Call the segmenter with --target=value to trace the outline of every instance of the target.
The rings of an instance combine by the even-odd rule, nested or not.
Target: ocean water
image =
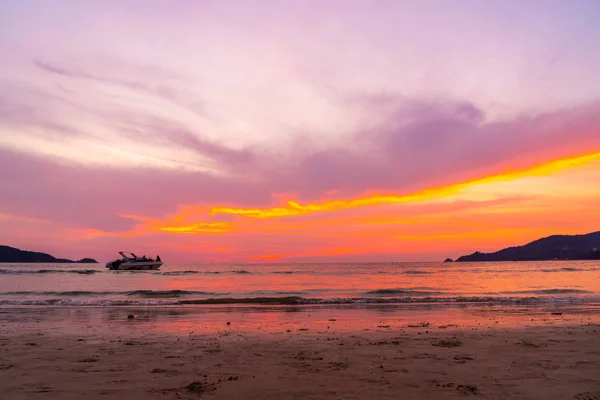
[[[548,262],[455,263],[378,263],[227,265],[194,265],[166,264],[158,271],[109,271],[101,264],[0,264],[0,307],[70,307],[177,306],[202,308],[221,304],[265,306],[289,305],[402,304],[448,304],[547,305],[574,304],[585,305],[600,304],[600,261],[556,261]]]

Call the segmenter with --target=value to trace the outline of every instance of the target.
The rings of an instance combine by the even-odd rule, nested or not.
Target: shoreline
[[[505,296],[483,295],[459,296],[409,296],[334,297],[272,296],[255,296],[227,297],[227,293],[220,297],[193,298],[199,294],[192,291],[168,290],[138,290],[118,292],[96,292],[82,291],[46,292],[20,291],[0,292],[0,308],[23,307],[133,307],[202,306],[333,306],[348,305],[352,306],[371,305],[420,305],[424,306],[435,305],[447,306],[460,305],[531,306],[600,305],[600,298],[586,293],[581,293],[573,289],[551,289],[542,291],[536,296]],[[552,297],[559,296],[572,295],[568,297]]]

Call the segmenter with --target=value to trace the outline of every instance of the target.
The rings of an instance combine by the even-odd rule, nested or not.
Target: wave
[[[584,290],[567,288],[565,289],[551,289],[531,290],[517,291],[513,291],[499,292],[502,294],[539,294],[543,295],[564,294],[589,294],[593,292]]]
[[[136,290],[134,291],[126,292],[125,295],[129,296],[147,298],[176,298],[184,296],[196,295],[200,295],[209,296],[219,295],[219,293],[196,291],[174,290]],[[222,293],[224,295],[228,293]]]
[[[0,306],[52,306],[75,307],[102,307],[125,306],[160,306],[177,305],[178,301],[134,300],[102,300],[60,299],[55,299],[20,300],[0,300]]]
[[[541,272],[551,273],[560,272],[575,272],[586,271],[586,269],[577,268],[573,267],[563,267],[565,268],[549,269],[542,269]],[[525,270],[526,271],[519,271],[522,272],[529,272]]]
[[[456,304],[467,304],[471,303],[480,304],[486,303],[495,304],[533,305],[553,303],[584,303],[586,299],[575,298],[521,297],[424,297],[378,298],[305,298],[294,296],[280,297],[227,298],[219,298],[180,300],[148,299],[142,300],[90,299],[64,299],[0,300],[0,306],[67,306],[71,307],[88,306],[102,306],[106,307],[119,306],[165,306],[220,305],[333,305],[402,304],[441,304],[445,303]]]
[[[196,271],[192,270],[174,271],[151,271],[147,270],[131,271],[106,271],[90,269],[68,269],[70,270],[62,269],[0,269],[0,274],[16,275],[27,274],[75,274],[90,275],[98,273],[106,273],[104,272],[123,274],[147,274],[167,276],[179,276],[203,274],[204,275],[211,275],[228,273],[235,274],[251,274],[251,272],[245,270],[223,271]]]
[[[401,274],[415,275],[426,274],[432,274],[442,272],[445,270],[437,269],[434,271],[429,271],[416,269],[412,269],[406,270],[398,268],[393,268],[395,269],[383,270],[373,271],[373,273],[382,274],[388,274],[392,275]]]
[[[165,272],[147,271],[140,271],[143,272],[148,272],[153,273],[158,275],[169,276],[175,276],[192,275],[197,274],[206,275],[229,274],[227,273],[236,274],[251,274],[251,272],[244,270],[222,271],[199,271],[188,270],[184,271],[169,271]]]
[[[429,296],[443,294],[443,292],[437,291],[424,290],[412,289],[399,289],[390,288],[386,289],[379,289],[365,292],[369,295],[386,296]]]
[[[247,292],[242,295],[248,297],[261,297],[284,296],[299,296],[310,295],[310,291],[311,292],[316,290],[307,289],[306,291],[288,291],[266,290],[256,290],[251,292]]]
[[[110,271],[114,273],[131,274],[146,274],[168,276],[173,276],[196,275],[200,274],[203,275],[212,275],[226,273],[228,272],[212,271],[204,271],[186,270],[164,271],[166,272],[161,271],[151,270],[138,270],[120,271]]]
[[[189,270],[191,271],[174,271],[162,272],[158,273],[159,275],[168,276],[176,276],[194,274],[198,274],[201,272],[197,271],[193,271]],[[217,273],[219,272],[214,272]]]
[[[177,303],[183,305],[212,305],[239,304],[275,305],[292,305],[303,304],[300,302],[303,298],[294,296],[290,296],[286,297],[265,297],[243,298],[231,298],[213,299],[215,298],[196,300],[182,300]]]
[[[88,297],[111,296],[125,296],[145,298],[178,298],[184,296],[191,296],[195,295],[206,296],[212,296],[227,295],[227,292],[221,293],[196,291],[174,290],[136,290],[132,291],[50,291],[43,291],[39,292],[31,291],[19,291],[0,293],[3,296],[16,296],[20,295],[25,296],[32,296],[30,295],[43,296],[72,297]]]
[[[278,295],[291,296],[293,296],[304,295],[308,293],[304,291],[280,291],[282,292],[277,292]]]
[[[593,271],[597,268],[581,268],[571,267],[555,268],[533,269],[534,268],[526,269],[502,269],[492,268],[476,267],[474,268],[465,268],[443,269],[437,270],[437,273],[464,273],[468,274],[505,273],[510,273],[514,274],[519,273],[533,273],[542,272],[546,273],[569,272],[576,272]]]
[[[70,270],[40,269],[42,270],[10,269],[0,269],[0,274],[43,274],[64,273],[81,274],[85,275],[89,275],[97,273],[102,273],[103,271],[87,269],[83,270],[76,269]]]
[[[547,301],[546,299],[535,297],[481,297],[476,296],[472,297],[403,297],[381,298],[342,298],[320,299],[301,299],[300,304],[417,304],[421,303],[425,304],[438,303],[497,303],[520,304],[534,304]]]
[[[62,296],[73,297],[82,296],[80,297],[89,296],[99,296],[114,295],[119,294],[119,292],[101,291],[103,292],[85,291],[43,291],[39,292],[31,291],[15,291],[13,292],[0,293],[0,295],[5,296],[29,295],[48,296]]]

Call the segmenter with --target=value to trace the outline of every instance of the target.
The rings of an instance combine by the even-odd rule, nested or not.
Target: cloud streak
[[[87,80],[100,83],[119,86],[130,90],[152,95],[163,99],[177,103],[177,97],[173,88],[165,85],[159,85],[153,86],[141,81],[128,80],[92,73],[79,68],[71,68],[57,64],[35,59],[32,64],[39,69],[48,73],[57,75],[69,78]]]

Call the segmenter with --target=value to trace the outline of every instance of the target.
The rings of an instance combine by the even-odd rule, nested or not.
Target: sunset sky
[[[234,1],[168,0],[0,1],[0,243],[72,258],[88,256],[107,261],[121,250],[161,257],[167,262],[436,261],[479,250],[489,251],[554,234],[586,233],[600,229],[600,1],[544,1],[416,0]]]

